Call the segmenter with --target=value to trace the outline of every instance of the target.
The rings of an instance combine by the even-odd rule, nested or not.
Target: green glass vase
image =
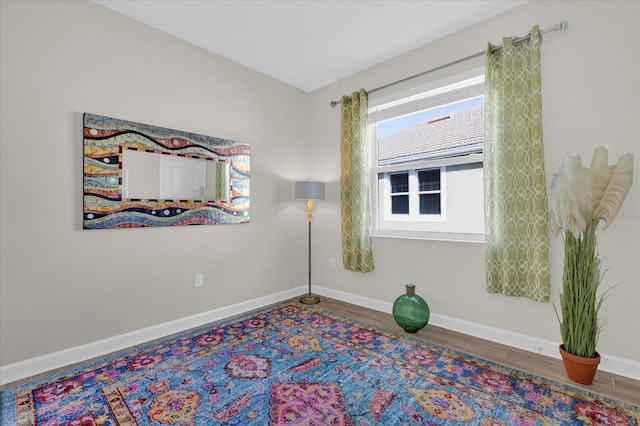
[[[426,326],[430,317],[430,312],[429,307],[425,300],[419,296],[415,294],[415,284],[406,284],[406,293],[398,297],[393,304],[393,317],[397,324],[406,331],[410,333],[414,333]]]

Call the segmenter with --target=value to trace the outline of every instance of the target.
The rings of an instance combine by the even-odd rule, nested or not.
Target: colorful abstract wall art
[[[175,226],[188,225],[236,224],[250,222],[250,145],[239,142],[85,113],[83,120],[84,155],[83,188],[83,229],[94,229]]]

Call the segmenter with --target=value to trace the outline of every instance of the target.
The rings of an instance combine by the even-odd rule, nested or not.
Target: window
[[[441,174],[441,169],[410,170],[390,173],[388,175],[390,187],[389,193],[390,197],[390,215],[408,215],[408,217],[414,217],[418,215],[441,215],[441,192],[440,188]],[[388,177],[383,173],[380,178],[384,180]]]
[[[471,241],[484,241],[484,219],[482,167],[484,77],[477,70],[475,76],[442,83],[417,93],[406,94],[390,101],[371,102],[369,117],[372,152],[372,211],[373,225],[372,235]]]

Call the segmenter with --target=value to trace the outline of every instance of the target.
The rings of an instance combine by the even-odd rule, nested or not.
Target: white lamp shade
[[[295,198],[302,200],[324,200],[325,197],[324,184],[325,183],[313,181],[300,181],[295,183]]]

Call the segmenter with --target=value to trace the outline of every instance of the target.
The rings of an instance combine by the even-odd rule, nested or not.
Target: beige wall
[[[614,159],[629,151],[639,156],[640,124],[640,2],[532,2],[313,93],[309,95],[134,22],[91,3],[81,2],[1,2],[1,117],[0,138],[1,184],[0,366],[295,287],[306,283],[306,240],[304,207],[292,200],[292,181],[309,177],[327,182],[327,201],[315,203],[313,284],[391,303],[409,281],[415,283],[434,313],[555,341],[560,340],[552,305],[484,293],[484,248],[482,244],[374,238],[376,270],[368,275],[341,270],[339,208],[339,111],[330,109],[328,102],[361,87],[372,88],[484,49],[486,41],[499,42],[502,35],[523,35],[536,22],[545,27],[567,18],[569,31],[545,35],[542,49],[544,117],[548,181],[566,152],[581,154],[589,163],[594,146],[605,144]],[[83,111],[247,142],[252,145],[252,222],[246,225],[91,231],[81,230],[82,188],[82,115]],[[624,283],[612,293],[602,312],[608,327],[601,339],[600,352],[640,362],[640,184],[637,178],[619,217],[600,236],[600,248],[609,267],[605,284]],[[551,238],[553,300],[557,300],[562,254],[560,239]],[[380,96],[445,75],[440,73],[371,96]],[[193,289],[193,274],[205,272],[205,289]],[[329,269],[329,258],[338,258],[338,269]],[[460,69],[482,64],[478,62],[463,65]]]
[[[434,313],[552,341],[560,341],[558,326],[552,304],[487,294],[484,290],[484,248],[483,244],[373,238],[375,270],[367,275],[328,268],[330,257],[341,259],[338,180],[339,172],[339,108],[332,110],[328,103],[361,88],[371,89],[483,50],[487,41],[500,44],[502,36],[526,34],[535,23],[543,29],[567,18],[569,24],[568,31],[543,35],[542,57],[545,152],[548,182],[556,171],[564,152],[582,155],[584,163],[589,165],[594,147],[602,144],[609,149],[610,163],[629,151],[636,155],[636,176],[640,159],[640,2],[550,1],[533,1],[492,19],[401,56],[313,93],[311,108],[314,167],[318,170],[318,177],[331,182],[327,192],[329,198],[317,214],[315,241],[320,248],[315,251],[315,284],[379,300],[392,301],[403,292],[405,283],[415,283],[419,294],[426,298]],[[602,316],[607,325],[600,339],[599,352],[640,362],[640,177],[636,177],[635,182],[619,215],[608,229],[599,232],[599,247],[608,268],[603,286],[624,283],[612,292],[602,311]],[[552,300],[556,301],[560,282],[563,252],[560,238],[551,237]],[[456,71],[482,65],[482,59],[396,87],[372,94],[371,101]]]
[[[9,2],[1,1],[1,214],[0,361],[4,365],[299,286],[305,283],[306,207],[293,200],[293,180],[307,178],[306,147],[308,94],[140,24],[90,2]],[[83,111],[250,143],[252,149],[251,224],[114,230],[82,230],[82,116]],[[194,289],[194,273],[204,272],[205,288]]]

